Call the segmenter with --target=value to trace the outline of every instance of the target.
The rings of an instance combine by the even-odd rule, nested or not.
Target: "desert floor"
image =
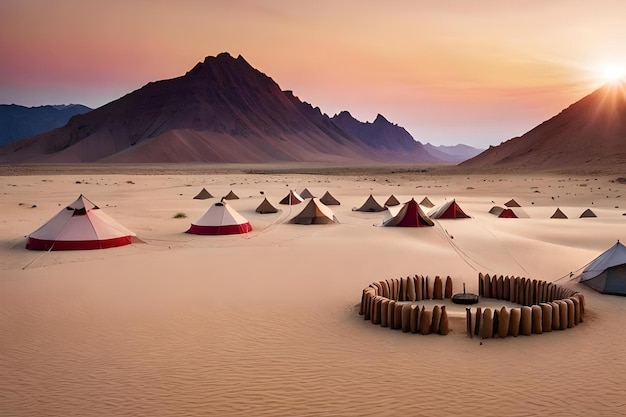
[[[36,170],[0,177],[0,416],[302,416],[306,415],[347,416],[616,416],[626,414],[624,347],[626,343],[626,298],[599,294],[569,277],[620,239],[626,240],[626,185],[615,182],[616,176],[441,174],[416,170],[310,170],[303,175],[291,170],[216,168],[212,170],[128,169],[115,175],[98,166],[91,170]],[[362,289],[374,281],[416,274],[452,276],[457,293],[465,282],[469,292],[477,292],[477,272],[521,276],[557,282],[585,293],[587,303],[585,321],[575,328],[538,335],[483,340],[466,336],[463,320],[452,320],[453,332],[447,336],[406,334],[371,324],[357,314]],[[82,193],[146,243],[97,251],[38,252],[26,250],[24,238]],[[427,196],[437,205],[454,197],[472,219],[439,221],[431,228],[380,228],[384,214],[353,212],[372,193],[381,204],[392,194],[402,201]],[[183,233],[218,199],[193,200],[203,186],[218,198],[232,190],[241,198],[229,203],[254,226],[250,234],[231,236],[196,236]],[[331,207],[341,224],[304,226],[287,223],[302,208],[277,205],[291,188],[301,192],[305,187],[319,197],[328,189],[342,204]],[[530,218],[499,219],[487,212],[515,197]],[[254,212],[264,196],[283,211],[265,216]],[[598,218],[578,219],[585,208],[593,208]],[[570,219],[549,219],[558,206]],[[449,305],[453,319],[463,315],[464,309]],[[180,211],[189,217],[173,218]]]

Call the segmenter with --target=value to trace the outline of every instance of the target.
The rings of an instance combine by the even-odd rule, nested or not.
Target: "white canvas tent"
[[[126,245],[131,243],[136,235],[106,214],[97,206],[81,194],[74,202],[64,208],[47,222],[28,236],[26,248],[33,250],[79,250],[102,249]]]
[[[193,223],[186,233],[204,235],[217,235],[240,234],[251,232],[252,228],[248,220],[236,211],[225,201],[221,201],[211,206],[206,212],[197,222]]]
[[[621,295],[626,295],[626,247],[617,240],[617,243],[592,261],[584,270],[581,277],[580,282],[602,293]]]

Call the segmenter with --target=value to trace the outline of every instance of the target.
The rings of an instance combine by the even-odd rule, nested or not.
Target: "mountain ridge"
[[[461,163],[459,167],[477,169],[515,170],[527,171],[553,169],[602,169],[609,165],[620,165],[626,163],[626,83],[622,82],[602,86],[521,136],[512,138],[496,146],[491,147],[479,155]]]
[[[402,128],[392,129],[404,145],[395,147],[388,144],[395,139],[385,138],[385,145],[373,143],[371,135],[358,136],[340,127],[319,109],[301,100],[288,90],[283,92],[274,80],[254,68],[240,55],[235,59],[226,52],[213,57],[207,57],[184,75],[170,79],[150,82],[142,87],[88,113],[74,117],[64,127],[0,148],[0,161],[11,162],[273,162],[321,161],[441,162],[430,154]],[[380,120],[369,127],[383,130],[392,128]]]

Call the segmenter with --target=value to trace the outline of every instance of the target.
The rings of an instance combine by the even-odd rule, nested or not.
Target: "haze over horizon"
[[[577,0],[565,2],[516,1],[493,4],[484,0],[468,3],[458,0],[441,5],[425,1],[396,1],[385,4],[369,1],[319,2],[315,3],[275,1],[270,5],[243,0],[229,2],[186,0],[158,3],[141,0],[130,3],[113,0],[105,4],[70,0],[51,2],[6,0],[0,4],[0,73],[0,103],[30,106],[77,103],[97,108],[151,82],[181,76],[206,57],[226,52],[234,56],[241,55],[254,67],[273,78],[283,90],[292,90],[295,95],[331,116],[345,109],[361,121],[373,121],[378,113],[405,128],[418,141],[440,145],[466,144],[484,148],[521,135],[607,82],[605,71],[619,72],[626,63],[621,41],[626,35],[622,19],[626,11],[626,4],[605,0],[592,3]]]

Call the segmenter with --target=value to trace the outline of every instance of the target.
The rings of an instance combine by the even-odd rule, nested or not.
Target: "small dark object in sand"
[[[479,299],[478,295],[470,293],[466,293],[465,288],[465,282],[463,285],[463,293],[458,293],[453,295],[451,299],[456,304],[473,304],[478,303]]]

